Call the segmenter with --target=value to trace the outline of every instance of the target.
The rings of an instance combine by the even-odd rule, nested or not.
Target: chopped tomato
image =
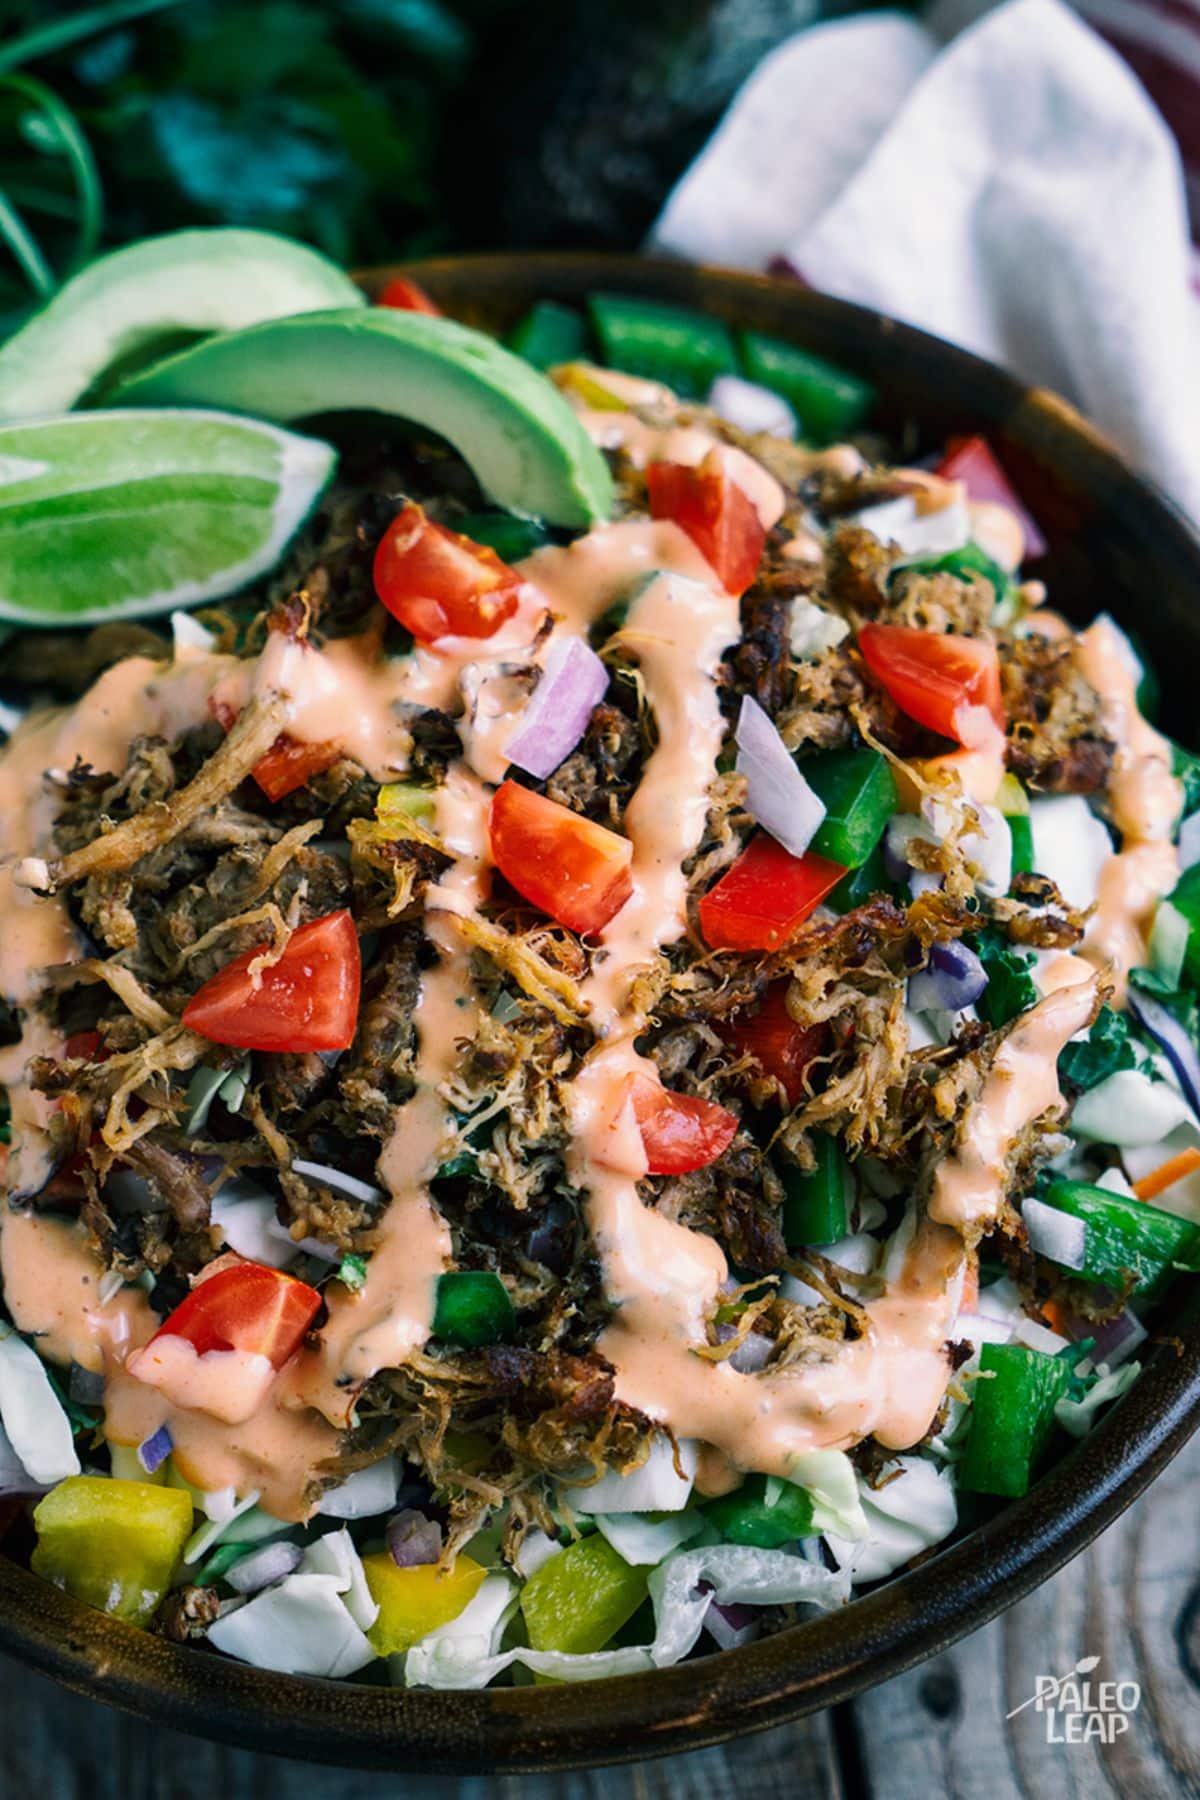
[[[251,771],[252,777],[269,800],[277,801],[303,786],[313,777],[331,767],[342,754],[340,746],[334,742],[304,743],[283,732]],[[210,710],[224,730],[229,732],[239,715],[228,703],[210,699]]]
[[[211,977],[190,1000],[182,1015],[183,1025],[214,1042],[255,1050],[306,1052],[349,1048],[355,1035],[361,982],[361,964],[357,932],[350,913],[343,909],[306,924],[292,934],[279,960],[262,968],[256,982],[249,966],[271,948],[264,943],[240,955]]]
[[[823,1045],[825,1033],[822,1025],[803,1027],[790,1016],[786,1002],[789,983],[781,980],[769,988],[757,1012],[734,1018],[724,1034],[738,1055],[752,1055],[765,1073],[781,1085],[789,1105],[795,1107],[805,1095],[804,1075]]]
[[[560,923],[581,934],[598,933],[622,907],[632,891],[632,843],[627,839],[508,779],[493,796],[490,813],[490,836],[493,861],[510,885],[527,900]]]
[[[441,309],[418,283],[406,277],[398,276],[390,280],[381,291],[376,301],[377,305],[399,310],[411,311],[436,316],[442,316]]]
[[[373,576],[376,592],[384,607],[422,643],[431,643],[448,635],[487,639],[516,611],[521,577],[490,549],[427,518],[421,506],[408,502],[388,527],[375,554]]]
[[[278,801],[307,784],[309,780],[333,766],[342,754],[340,746],[330,741],[311,743],[299,741],[284,733],[252,769],[252,777],[270,801]]]
[[[648,1075],[629,1076],[629,1091],[647,1159],[649,1174],[681,1174],[709,1165],[727,1149],[737,1130],[737,1117],[714,1102],[666,1089]]]
[[[705,557],[728,593],[739,596],[755,580],[765,541],[765,531],[751,498],[722,469],[713,452],[697,468],[670,462],[651,463],[646,472],[650,509],[654,519],[675,521]]]
[[[267,1266],[241,1260],[200,1281],[166,1319],[154,1337],[173,1336],[189,1342],[200,1356],[212,1351],[238,1350],[266,1357],[277,1371],[294,1354],[321,1305],[321,1296],[313,1287]]]
[[[911,718],[940,735],[965,743],[978,736],[972,724],[973,709],[982,708],[1001,732],[1004,728],[999,661],[995,645],[983,639],[925,631],[904,625],[870,623],[859,629],[858,643],[868,667],[899,708]]]
[[[706,942],[714,949],[769,950],[784,945],[846,873],[844,866],[810,851],[798,859],[765,833],[759,833],[699,904],[700,925]]]
[[[102,1060],[99,1054],[102,1042],[99,1032],[93,1029],[73,1033],[66,1038],[64,1046],[64,1056],[69,1059],[92,1061]]]
[[[1043,556],[1048,547],[1036,523],[1018,496],[990,446],[981,435],[950,439],[936,473],[944,479],[962,481],[970,501],[1002,504],[1016,515],[1023,528],[1027,557]]]

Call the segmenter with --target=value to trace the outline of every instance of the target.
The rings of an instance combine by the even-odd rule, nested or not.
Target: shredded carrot
[[[1133,1192],[1141,1201],[1150,1201],[1180,1180],[1200,1168],[1200,1148],[1193,1146],[1186,1149],[1170,1159],[1133,1184]]]
[[[973,1256],[968,1261],[964,1276],[960,1309],[964,1312],[973,1313],[977,1309],[979,1297],[979,1271],[977,1258]]]

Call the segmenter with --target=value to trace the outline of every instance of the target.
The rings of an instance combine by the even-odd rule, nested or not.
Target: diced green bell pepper
[[[1046,1203],[1085,1222],[1084,1266],[1073,1272],[1085,1280],[1119,1288],[1132,1275],[1135,1292],[1145,1293],[1154,1288],[1173,1268],[1200,1270],[1200,1226],[1141,1200],[1127,1198],[1108,1189],[1081,1182],[1055,1178],[1048,1183],[1044,1196]]]
[[[788,1249],[833,1244],[846,1235],[848,1228],[844,1156],[832,1135],[814,1135],[813,1143],[816,1165],[812,1171],[803,1171],[793,1164],[779,1163],[778,1169],[785,1191],[782,1226]]]
[[[1006,815],[1010,829],[1012,848],[1012,860],[1011,867],[1013,875],[1032,872],[1034,868],[1032,826],[1030,816],[1019,815]]]
[[[1033,848],[1032,825],[1028,796],[1015,776],[1005,774],[997,798],[999,808],[1009,824],[1012,847],[1012,875],[1033,871]]]
[[[603,1537],[597,1534],[580,1539],[543,1563],[527,1581],[521,1593],[521,1608],[532,1649],[583,1654],[601,1650],[637,1609],[646,1597],[648,1570],[628,1564]]]
[[[770,1480],[758,1475],[748,1477],[741,1488],[710,1503],[704,1509],[705,1516],[727,1542],[767,1549],[776,1548],[814,1534],[814,1512],[812,1500],[804,1489],[788,1481]]]
[[[936,557],[905,565],[906,570],[924,574],[947,573],[962,579],[976,574],[991,583],[997,604],[1006,598],[1012,586],[1011,578],[1005,570],[972,541],[958,550]]]
[[[1185,919],[1190,929],[1184,960],[1185,973],[1191,982],[1200,986],[1200,864],[1195,864],[1184,872],[1172,893],[1168,896],[1170,903]]]
[[[979,1014],[994,1028],[999,1028],[1037,1003],[1039,994],[1031,972],[1034,962],[1033,955],[1010,946],[1005,940],[982,933],[976,946],[988,977],[988,984],[976,1004]]]
[[[146,1625],[168,1589],[192,1531],[193,1507],[190,1494],[180,1489],[143,1482],[79,1475],[64,1479],[39,1502],[33,1514],[38,1541],[30,1561],[33,1571],[88,1605],[138,1625]]]
[[[752,331],[742,331],[737,338],[742,370],[747,378],[782,395],[796,414],[803,438],[820,444],[845,436],[862,424],[873,404],[877,393],[870,383],[813,354],[784,341]]]
[[[589,312],[605,363],[618,370],[664,383],[685,398],[704,399],[715,377],[736,372],[737,364],[731,335],[723,322],[692,311],[651,300],[608,294],[595,294],[588,299]]]
[[[875,893],[885,893],[894,898],[896,894],[896,885],[889,876],[880,843],[872,852],[860,868],[850,870],[830,893],[826,903],[836,912],[845,913],[868,902]]]
[[[499,1342],[511,1335],[515,1322],[515,1312],[506,1288],[498,1275],[491,1271],[456,1271],[441,1276],[438,1281],[432,1336],[437,1339],[471,1348]]]
[[[514,328],[508,339],[508,348],[542,371],[560,364],[585,358],[588,345],[587,323],[579,313],[556,302],[544,300],[536,303]]]
[[[1028,1491],[1036,1461],[1053,1427],[1054,1407],[1066,1387],[1070,1369],[1063,1360],[1019,1345],[984,1343],[980,1357],[981,1376],[972,1383],[972,1404],[965,1451],[958,1470],[959,1485],[968,1490],[1010,1498],[1020,1497]]]
[[[864,865],[879,842],[898,804],[896,785],[887,759],[874,750],[836,750],[798,760],[800,771],[826,808],[826,814],[811,841],[810,849],[853,870]]]
[[[512,564],[525,558],[549,541],[548,534],[539,522],[499,510],[469,514],[458,521],[458,530],[475,542],[491,548],[505,563]]]
[[[1187,816],[1200,808],[1200,757],[1179,745],[1172,743],[1173,772],[1183,785],[1184,791],[1183,816]]]
[[[1135,697],[1138,708],[1144,717],[1152,721],[1157,719],[1161,702],[1161,687],[1158,674],[1141,635],[1136,629],[1126,626],[1125,633],[1141,665],[1142,671]]]

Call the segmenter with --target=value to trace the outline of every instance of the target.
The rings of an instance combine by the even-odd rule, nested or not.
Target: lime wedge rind
[[[607,464],[569,405],[545,377],[486,335],[445,318],[374,308],[317,312],[262,323],[216,337],[167,358],[119,384],[111,397],[114,404],[137,406],[211,406],[286,423],[326,412],[362,410],[380,412],[422,424],[446,439],[468,463],[488,497],[502,507],[567,527],[587,527],[612,515],[613,487]]]
[[[146,239],[101,258],[76,275],[0,349],[0,420],[51,415],[72,408],[111,366],[133,356],[149,354],[166,335],[234,331],[263,320],[330,308],[366,308],[365,298],[346,274],[310,247],[269,232],[234,228],[194,228]]]
[[[0,488],[0,619],[45,629],[154,616],[230,595],[271,570],[320,497],[337,462],[330,444],[267,423],[209,410],[166,409],[99,412],[0,426],[0,456],[44,465],[41,474]],[[106,439],[112,449],[105,469],[98,454]]]

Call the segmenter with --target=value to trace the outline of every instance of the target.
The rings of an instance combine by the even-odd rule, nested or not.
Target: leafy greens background
[[[95,248],[190,223],[254,224],[302,236],[351,266],[437,249],[575,243],[633,246],[738,85],[767,50],[794,30],[843,8],[842,0],[118,0],[92,5],[0,0],[0,234],[9,245],[0,265],[0,312],[12,314]]]

